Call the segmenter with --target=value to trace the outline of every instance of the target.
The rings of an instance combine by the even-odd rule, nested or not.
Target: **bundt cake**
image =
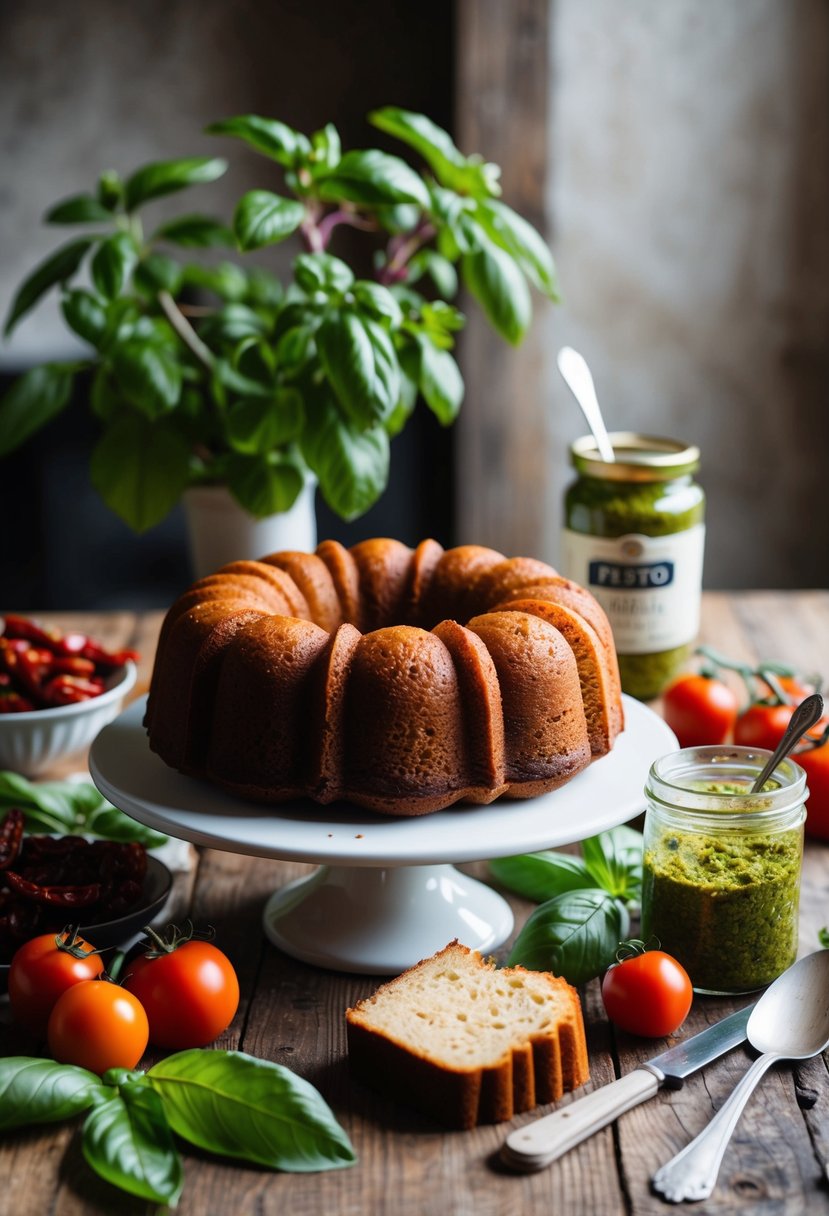
[[[304,796],[323,804],[342,799],[390,815],[424,815],[461,801],[485,804],[504,794],[524,799],[557,787],[609,750],[623,725],[619,672],[611,632],[602,610],[590,594],[536,559],[512,558],[472,544],[448,550],[428,539],[413,549],[391,539],[373,539],[347,549],[332,540],[321,543],[314,554],[279,552],[257,561],[237,561],[193,585],[170,609],[162,625],[145,719],[151,748],[169,765],[243,797],[271,803]]]

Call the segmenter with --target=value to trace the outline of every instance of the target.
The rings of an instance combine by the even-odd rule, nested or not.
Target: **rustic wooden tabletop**
[[[216,1046],[235,1048],[282,1063],[317,1085],[348,1132],[360,1160],[352,1168],[317,1174],[279,1174],[217,1160],[183,1146],[186,1186],[178,1209],[184,1216],[229,1213],[366,1216],[445,1212],[453,1216],[562,1213],[631,1216],[667,1210],[648,1185],[653,1171],[688,1142],[709,1120],[749,1064],[749,1053],[741,1047],[687,1080],[683,1090],[661,1093],[538,1174],[522,1176],[507,1173],[496,1160],[507,1131],[533,1117],[467,1132],[446,1132],[400,1103],[384,1100],[351,1079],[346,1056],[344,1010],[376,987],[378,978],[329,972],[293,960],[266,942],[261,930],[262,903],[277,886],[309,871],[312,867],[207,850],[194,854],[193,869],[176,880],[175,913],[212,926],[238,971],[243,998],[235,1020]],[[726,1154],[715,1193],[695,1210],[706,1213],[829,1213],[829,1053],[794,1068],[783,1064],[765,1079],[743,1115]],[[110,1188],[87,1168],[80,1153],[78,1125],[67,1124],[8,1134],[0,1150],[0,1211],[26,1216],[150,1212],[154,1208]],[[727,654],[745,659],[772,658],[829,674],[829,592],[708,593],[704,599],[702,637]],[[583,991],[593,1087],[607,1083],[667,1046],[612,1031],[604,1016],[596,980]],[[82,627],[113,646],[132,645],[143,653],[137,692],[146,689],[161,614],[50,615],[57,625]],[[829,845],[807,844],[801,897],[801,954],[817,948],[819,927],[829,922]],[[698,997],[680,1035],[693,1033],[746,1002]],[[24,1050],[7,1016],[0,1026],[4,1055]],[[519,928],[531,906],[510,896]],[[486,879],[485,863],[461,867]]]

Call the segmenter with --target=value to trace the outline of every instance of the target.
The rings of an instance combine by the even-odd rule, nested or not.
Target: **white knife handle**
[[[511,1132],[501,1150],[501,1159],[512,1168],[529,1171],[543,1168],[630,1109],[655,1095],[660,1085],[660,1080],[656,1073],[644,1068],[638,1068],[625,1076],[592,1092],[547,1116],[541,1118]]]

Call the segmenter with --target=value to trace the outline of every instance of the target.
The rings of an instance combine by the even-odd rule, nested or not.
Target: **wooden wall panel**
[[[495,336],[475,304],[467,301],[467,322],[459,354],[467,389],[457,433],[456,533],[458,541],[486,544],[507,553],[541,555],[544,549],[544,508],[547,477],[544,327],[535,322],[521,347],[514,349]],[[456,133],[459,146],[468,152],[476,151],[503,167],[504,200],[547,235],[546,193],[551,87],[549,73],[550,0],[459,0],[457,38]],[[551,307],[534,294],[537,315]]]

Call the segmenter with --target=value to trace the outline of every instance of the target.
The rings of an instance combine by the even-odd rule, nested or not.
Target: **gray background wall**
[[[229,154],[234,167],[221,184],[191,195],[187,207],[229,211],[242,190],[279,182],[263,159],[200,133],[212,118],[239,112],[272,113],[309,131],[333,117],[352,146],[369,138],[362,116],[370,107],[392,101],[427,111],[449,125],[453,87],[458,142],[505,164],[505,196],[548,231],[559,264],[565,301],[560,308],[539,306],[535,331],[517,353],[496,342],[472,309],[461,349],[469,391],[457,433],[456,526],[447,511],[444,539],[471,540],[557,559],[568,444],[584,427],[554,367],[555,350],[566,341],[582,350],[593,369],[609,426],[675,435],[700,444],[710,513],[705,583],[710,586],[829,586],[829,513],[824,508],[829,450],[829,7],[821,0],[480,0],[399,5],[351,0],[332,3],[144,0],[128,8],[103,0],[8,2],[0,7],[0,312],[22,276],[66,235],[39,222],[52,200],[87,188],[103,166],[128,171],[141,161],[182,155]],[[0,368],[10,372],[37,360],[67,354],[67,335],[53,307],[43,306],[0,351]],[[401,475],[399,491],[413,501],[427,495],[418,466]],[[279,269],[290,255],[276,250],[264,259]],[[511,450],[521,458],[511,466],[500,454]],[[507,62],[509,41],[521,54]],[[455,7],[462,30],[453,40]]]

